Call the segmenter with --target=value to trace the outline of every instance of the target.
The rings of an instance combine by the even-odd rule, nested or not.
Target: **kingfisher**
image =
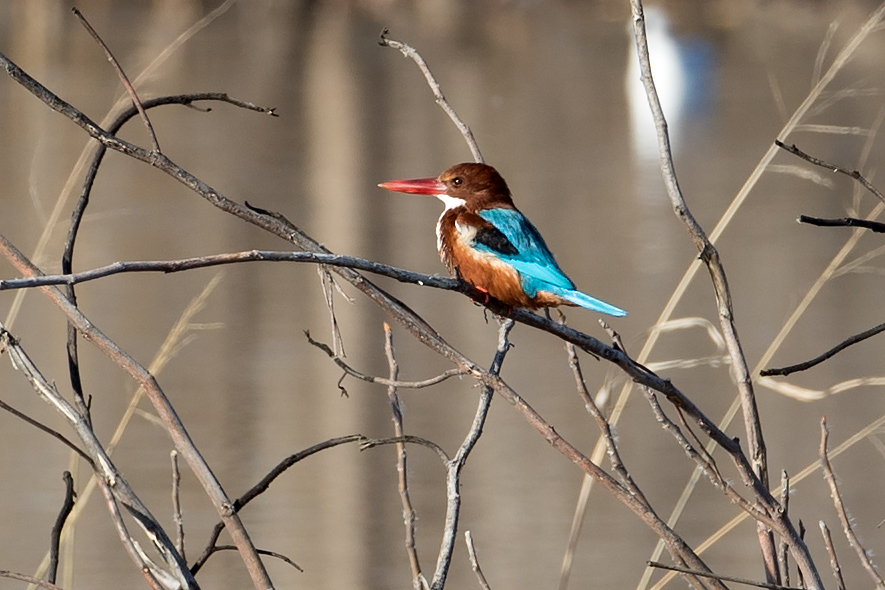
[[[446,206],[436,226],[437,245],[441,260],[452,274],[492,297],[511,307],[535,309],[564,305],[578,306],[617,317],[626,316],[626,311],[577,290],[574,284],[560,268],[538,230],[514,205],[509,188],[501,175],[492,166],[476,163],[462,163],[448,168],[439,177],[389,181],[378,184],[381,188],[402,193],[434,195]]]

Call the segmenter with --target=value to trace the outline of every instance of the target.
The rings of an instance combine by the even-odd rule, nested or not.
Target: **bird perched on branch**
[[[498,300],[513,307],[535,309],[563,305],[578,306],[614,316],[625,316],[626,311],[576,290],[574,284],[561,270],[537,229],[514,205],[506,182],[494,168],[485,164],[465,163],[450,167],[437,178],[428,178],[390,181],[379,184],[381,188],[404,193],[434,195],[444,203],[445,209],[437,224],[437,244],[441,259],[451,273]]]

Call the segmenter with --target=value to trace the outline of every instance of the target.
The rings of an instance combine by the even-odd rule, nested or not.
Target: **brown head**
[[[489,165],[474,163],[462,163],[448,168],[437,178],[388,181],[378,185],[383,188],[394,191],[415,194],[426,194],[436,196],[445,203],[447,210],[463,205],[471,213],[490,208],[514,208],[507,184],[499,173]]]

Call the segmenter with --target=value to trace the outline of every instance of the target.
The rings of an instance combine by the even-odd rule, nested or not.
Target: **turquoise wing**
[[[625,316],[628,312],[576,290],[571,280],[562,272],[539,232],[529,220],[517,210],[498,208],[484,210],[476,213],[484,220],[493,226],[497,231],[478,232],[474,245],[477,250],[494,255],[510,265],[519,272],[523,290],[532,298],[541,291],[553,293],[574,304],[603,313],[618,317]]]

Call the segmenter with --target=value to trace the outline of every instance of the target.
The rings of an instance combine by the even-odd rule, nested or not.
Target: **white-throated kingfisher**
[[[449,168],[438,177],[384,182],[378,185],[388,190],[413,194],[434,195],[446,205],[436,227],[437,245],[441,259],[451,273],[505,304],[514,307],[535,309],[562,305],[579,306],[614,316],[624,316],[628,312],[579,291],[558,265],[535,226],[514,206],[508,186],[500,174],[492,167],[484,164],[464,163]]]

